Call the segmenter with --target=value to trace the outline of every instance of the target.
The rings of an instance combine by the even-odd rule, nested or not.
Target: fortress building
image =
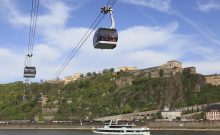
[[[197,74],[196,71],[196,67],[187,67],[183,68],[181,62],[174,60],[170,61],[166,62],[168,63],[163,64],[160,66],[152,67],[138,70],[136,67],[125,67],[127,66],[121,67],[119,68],[119,72],[116,74],[120,74],[120,71],[128,72],[131,73],[136,76],[146,76],[154,78],[163,77],[168,77],[175,76],[177,74],[182,74],[183,71],[186,70],[191,74]],[[220,85],[220,74],[214,74],[212,75],[204,75],[205,82],[208,84],[216,85]]]
[[[121,71],[134,71],[139,70],[135,67],[134,67],[122,66],[124,67],[119,67],[118,70]]]
[[[215,74],[211,75],[206,75],[204,76],[206,81],[206,83],[214,85],[220,85],[220,74]]]
[[[181,72],[185,69],[189,70],[190,74],[196,74],[196,68],[194,67],[190,67],[184,68],[182,67],[182,63],[174,60],[170,61],[168,61],[168,62],[160,66],[150,68],[142,69],[141,71],[145,73],[145,76],[154,77],[152,78],[159,77],[170,77],[176,75],[178,73],[183,73]]]
[[[82,77],[84,75],[81,73],[74,73],[74,74],[70,76],[66,76],[64,79],[64,84],[66,84],[70,82],[73,82]]]

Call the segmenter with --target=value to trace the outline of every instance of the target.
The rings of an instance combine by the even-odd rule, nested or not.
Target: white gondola
[[[24,77],[27,78],[34,78],[36,75],[36,68],[34,67],[30,67],[26,66],[24,69]]]
[[[110,7],[102,7],[101,9],[101,13],[105,14],[110,13],[110,16],[112,24],[111,28],[99,28],[95,33],[93,39],[93,44],[94,48],[101,49],[114,49],[116,46],[118,39],[118,34],[116,29],[115,28],[115,24],[113,15],[112,10],[112,8]]]

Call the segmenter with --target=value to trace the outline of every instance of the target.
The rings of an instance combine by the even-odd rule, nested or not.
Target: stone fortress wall
[[[133,67],[125,67],[127,66],[121,67],[120,66],[119,71],[130,72],[134,74],[136,76],[141,75],[148,76],[153,78],[164,77],[170,77],[176,75],[178,73],[182,74],[181,73],[185,70],[187,70],[191,73],[189,74],[197,74],[196,71],[196,67],[187,67],[183,68],[181,62],[174,60],[170,61],[166,62],[168,63],[163,64],[160,66],[153,67],[149,68],[141,69],[138,70],[137,68]],[[204,76],[206,83],[214,85],[220,85],[220,74],[214,74],[212,75],[204,75]]]
[[[206,75],[204,76],[206,80],[206,84],[207,83],[214,85],[220,85],[220,74],[214,74],[212,75]]]

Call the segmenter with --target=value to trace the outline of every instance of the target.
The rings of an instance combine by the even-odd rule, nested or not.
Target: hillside
[[[55,115],[55,119],[59,120],[76,119],[84,119],[88,118],[91,119],[111,115],[133,112],[139,111],[143,111],[162,108],[165,105],[170,105],[174,107],[178,107],[191,105],[208,103],[220,101],[220,86],[213,86],[205,83],[203,75],[197,74],[191,74],[185,69],[182,74],[177,74],[171,77],[166,77],[152,78],[148,76],[142,75],[135,76],[134,74],[127,72],[120,72],[115,74],[113,69],[107,70],[106,68],[101,74],[93,73],[87,73],[87,76],[76,81],[64,85],[63,83],[32,83],[26,102],[22,100],[23,92],[23,82],[17,82],[9,84],[0,84],[0,120],[19,119],[34,119],[34,116],[50,115]],[[42,111],[41,107],[38,102],[41,96],[41,93],[49,98],[43,108],[53,109],[54,108],[58,109],[58,111],[46,113]]]

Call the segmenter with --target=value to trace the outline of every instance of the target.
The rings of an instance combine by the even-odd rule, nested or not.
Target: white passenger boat
[[[132,124],[133,125],[125,124],[118,124],[118,122],[109,121],[111,122],[109,124],[104,126],[105,127],[98,128],[94,128],[92,131],[95,133],[99,134],[103,134],[116,135],[114,134],[121,135],[150,135],[150,129],[145,127],[141,127],[139,128],[134,126],[136,125]]]

